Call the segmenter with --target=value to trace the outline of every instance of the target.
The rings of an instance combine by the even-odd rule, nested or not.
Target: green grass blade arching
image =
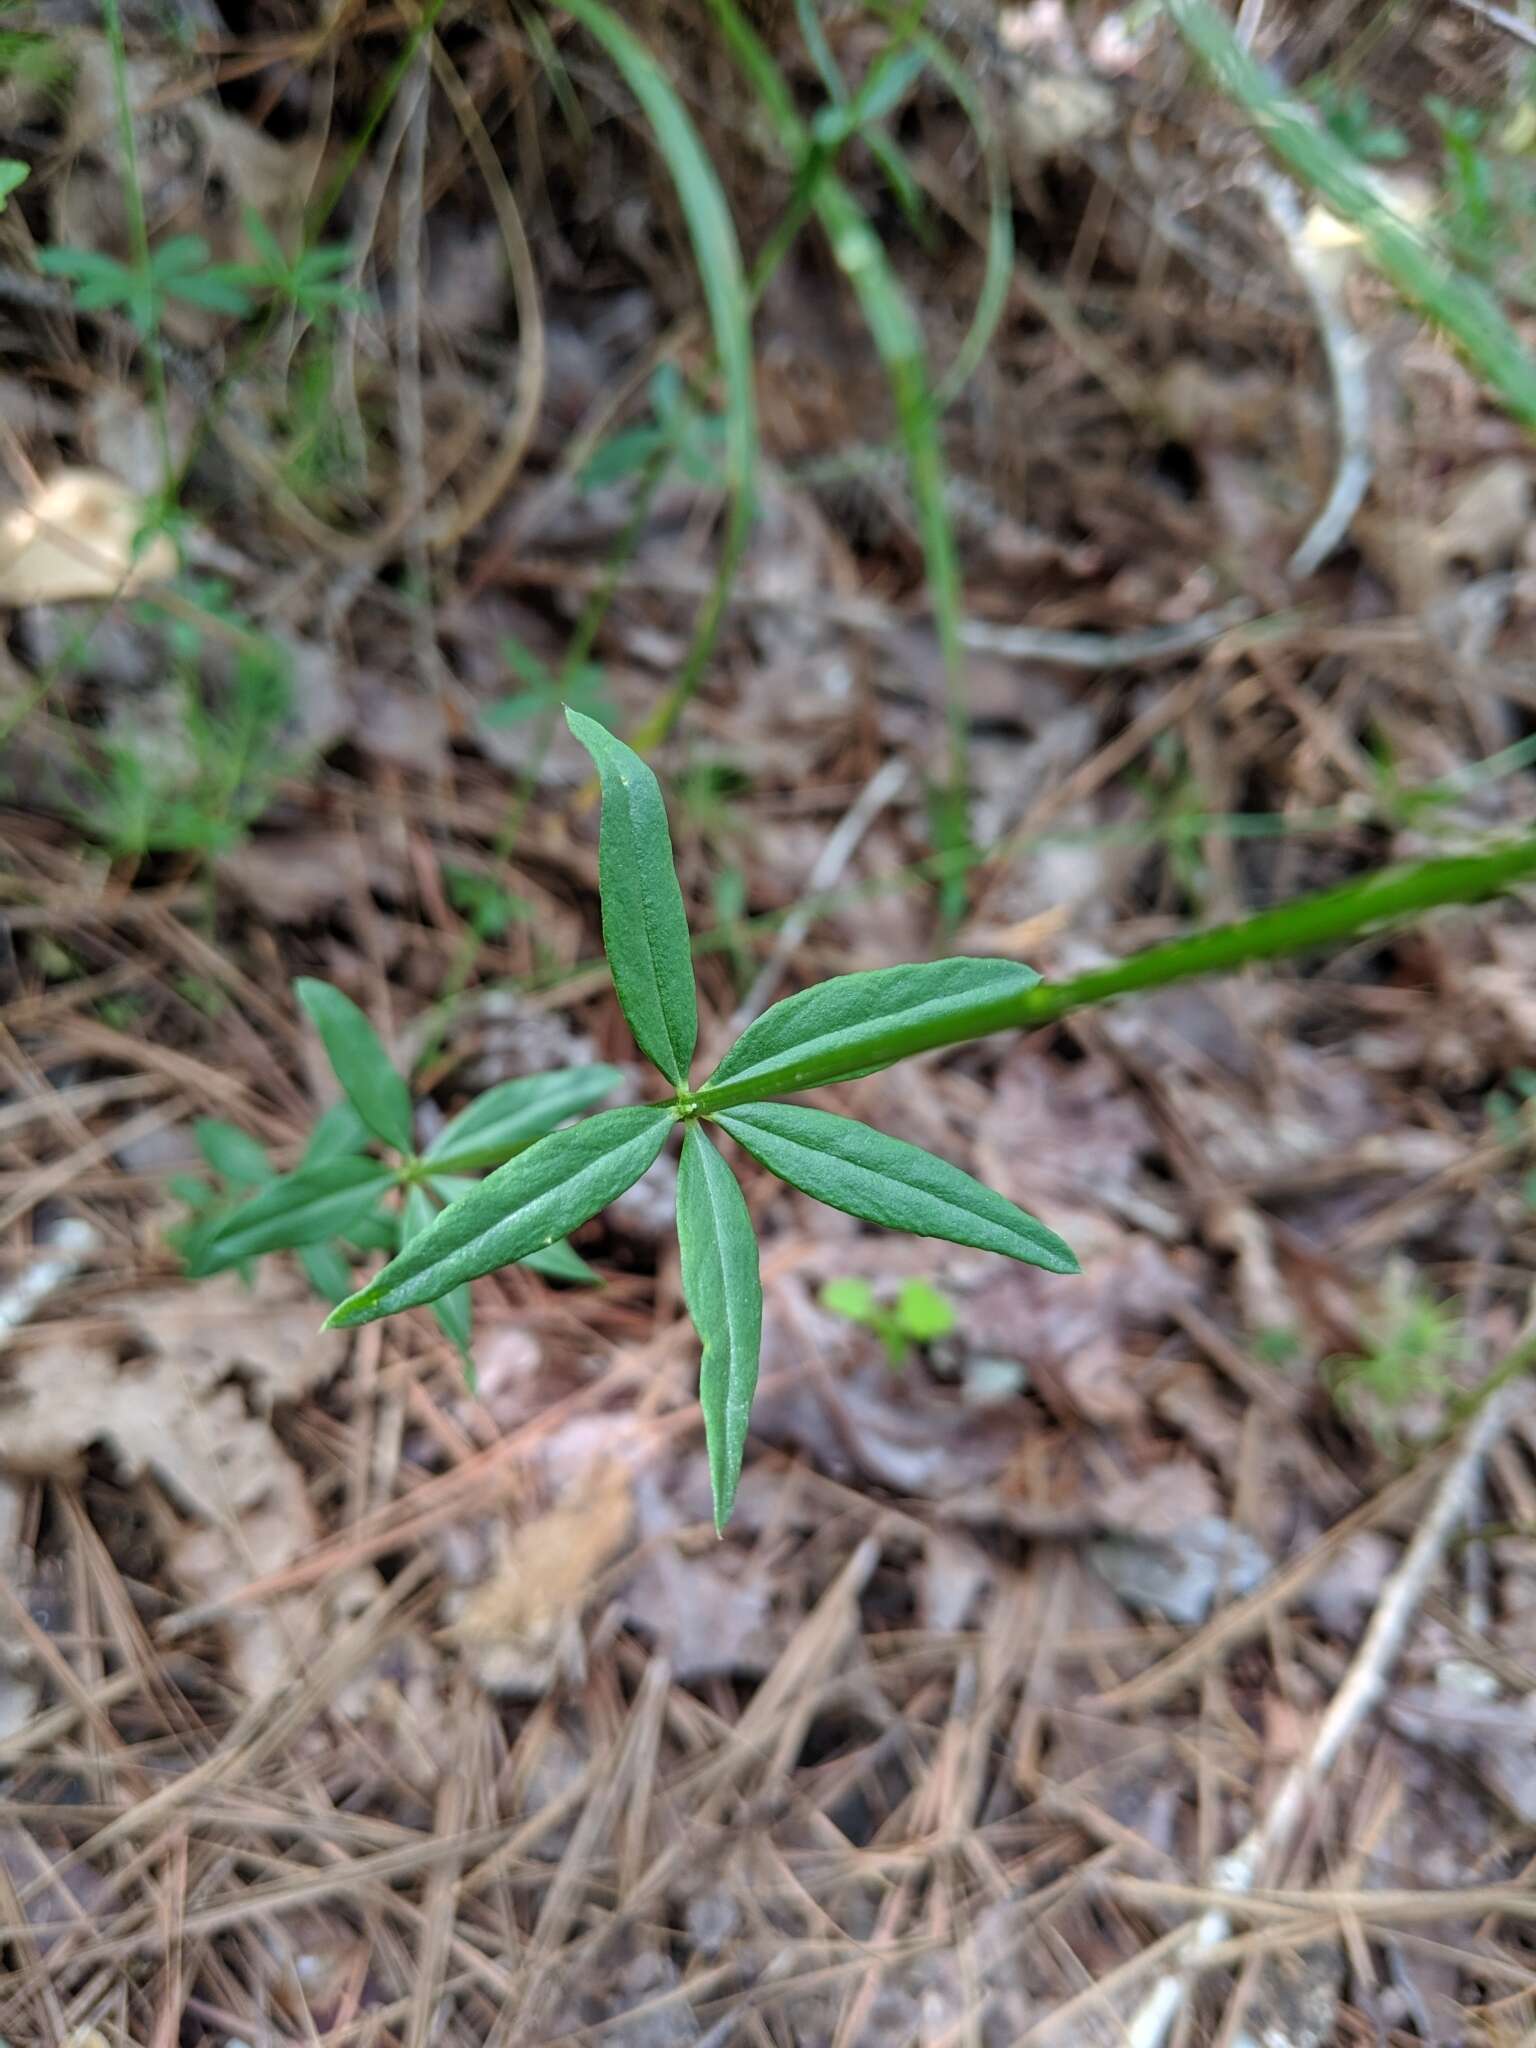
[[[1279,87],[1237,39],[1230,24],[1205,0],[1164,0],[1177,28],[1218,84],[1249,115],[1260,138],[1331,211],[1361,232],[1365,253],[1410,303],[1446,331],[1508,408],[1527,427],[1536,428],[1536,362],[1490,291],[1464,271],[1416,225],[1395,210],[1349,150],[1292,96]]]
[[[686,1130],[678,1178],[677,1223],[684,1297],[701,1341],[700,1385],[716,1530],[722,1530],[730,1513],[740,1476],[753,1394],[757,1383],[762,1321],[762,1301],[757,1242],[745,1200],[734,1174],[699,1125],[692,1122]]]
[[[300,1169],[273,1181],[223,1221],[219,1228],[200,1242],[194,1269],[200,1276],[275,1250],[299,1248],[342,1236],[370,1210],[378,1195],[395,1180],[392,1170],[375,1159],[360,1157],[340,1157]]]
[[[568,709],[566,723],[598,767],[602,788],[599,870],[603,938],[618,998],[640,1049],[673,1084],[685,1086],[697,1039],[697,1013],[690,934],[673,858],[664,801],[655,775],[635,753],[595,721]]]
[[[423,1155],[436,1172],[459,1173],[500,1165],[521,1147],[545,1135],[568,1118],[592,1107],[621,1082],[620,1070],[610,1065],[594,1065],[518,1078],[491,1088],[451,1119]]]
[[[917,1147],[847,1118],[790,1104],[760,1103],[719,1114],[717,1122],[767,1169],[814,1198],[854,1216],[891,1228],[995,1252],[1060,1275],[1079,1272],[1078,1260],[1064,1241],[1033,1217],[958,1168]]]
[[[412,1113],[409,1086],[396,1071],[365,1014],[348,996],[328,983],[308,978],[295,981],[294,992],[318,1030],[334,1072],[345,1094],[375,1135],[394,1148],[408,1154],[412,1148]]]
[[[565,9],[594,37],[623,76],[646,117],[672,179],[694,249],[725,389],[725,455],[729,508],[717,574],[677,679],[656,711],[634,736],[641,747],[653,746],[665,736],[694,691],[712,651],[753,518],[758,454],[758,434],[749,301],[735,228],[718,179],[684,107],[655,58],[602,0],[571,0]]]
[[[950,774],[935,816],[946,823],[940,852],[953,853],[969,836],[965,821],[968,774],[968,717],[965,659],[961,636],[961,588],[957,550],[947,500],[938,419],[921,327],[881,242],[850,190],[829,167],[817,179],[811,201],[838,263],[854,291],[891,388],[908,469],[946,681]],[[786,155],[797,165],[815,145],[773,57],[734,0],[710,0],[711,10],[731,51],[771,117]],[[944,887],[946,916],[959,909],[960,885],[951,879]]]
[[[940,415],[950,407],[969,383],[984,358],[1007,307],[1014,260],[1013,201],[1011,177],[1002,140],[964,66],[956,60],[938,38],[925,30],[919,32],[919,42],[927,57],[956,98],[976,134],[986,172],[988,191],[988,217],[983,280],[971,322],[953,361],[938,381],[934,401]]]
[[[946,1019],[983,1001],[1021,996],[1040,982],[1039,974],[1022,964],[999,959],[958,958],[852,973],[812,986],[778,1002],[756,1019],[728,1050],[698,1095],[704,1113],[768,1096],[794,1092],[875,1071],[901,1057],[915,1034],[942,1027]]]
[[[675,1119],[670,1106],[643,1105],[609,1111],[542,1138],[447,1208],[366,1287],[347,1299],[329,1318],[327,1327],[350,1327],[432,1301],[455,1287],[550,1246],[628,1189],[657,1158]]]

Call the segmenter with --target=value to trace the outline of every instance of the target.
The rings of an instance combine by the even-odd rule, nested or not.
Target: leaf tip
[[[349,1297],[333,1308],[322,1326],[322,1330],[349,1329],[358,1326],[372,1319],[374,1314],[374,1298],[372,1290],[364,1290]]]

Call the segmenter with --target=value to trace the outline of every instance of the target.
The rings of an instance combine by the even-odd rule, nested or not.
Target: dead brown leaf
[[[602,1571],[626,1541],[634,1511],[630,1479],[623,1466],[593,1467],[556,1508],[523,1524],[510,1535],[497,1573],[470,1594],[445,1633],[468,1654],[477,1678],[488,1690],[514,1697],[542,1697],[560,1678],[579,1679],[585,1663],[580,1621]]]
[[[233,1275],[124,1304],[118,1342],[50,1342],[21,1352],[0,1381],[0,1466],[20,1474],[73,1479],[94,1444],[107,1448],[124,1483],[153,1474],[178,1511],[168,1559],[185,1592],[198,1601],[222,1598],[256,1574],[289,1564],[315,1541],[315,1524],[303,1474],[283,1449],[266,1418],[276,1403],[299,1399],[337,1368],[346,1340],[318,1330],[311,1299],[291,1293],[282,1277],[267,1278],[254,1294]],[[232,1627],[231,1655],[238,1680],[255,1695],[285,1682],[313,1631],[307,1611],[296,1602],[244,1613]]]

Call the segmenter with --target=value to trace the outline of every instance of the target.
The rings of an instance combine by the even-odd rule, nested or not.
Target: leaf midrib
[[[686,1065],[674,1033],[655,946],[656,935],[662,921],[662,912],[655,895],[655,862],[640,857],[640,836],[634,811],[632,779],[621,771],[619,779],[625,795],[625,818],[631,858],[635,863],[639,877],[644,914],[641,920],[643,942],[663,1038],[670,1051],[672,1072],[667,1076],[680,1084],[686,1080]]]

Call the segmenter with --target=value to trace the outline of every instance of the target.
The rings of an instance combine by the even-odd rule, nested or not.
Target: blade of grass
[[[746,545],[754,510],[758,445],[749,302],[736,232],[720,184],[680,99],[650,52],[601,0],[569,0],[566,9],[603,48],[640,104],[675,186],[695,254],[725,388],[725,464],[730,503],[716,576],[679,675],[657,708],[632,737],[635,748],[642,753],[665,737],[696,689],[712,653],[725,612],[729,592]]]
[[[995,126],[988,118],[982,100],[965,71],[937,37],[923,30],[918,39],[932,66],[945,81],[975,132],[986,172],[988,191],[988,224],[983,278],[972,320],[953,362],[938,382],[933,403],[940,414],[949,408],[968,384],[985,356],[1006,308],[1014,257],[1011,181],[1006,156]]]
[[[1232,28],[1206,0],[1164,0],[1181,35],[1218,84],[1243,109],[1268,147],[1331,211],[1360,231],[1365,253],[1411,303],[1450,335],[1509,410],[1527,426],[1536,429],[1536,364],[1491,292],[1465,273],[1418,227],[1395,210],[1341,142],[1319,124],[1296,98],[1280,90],[1234,35]]]
[[[936,404],[930,389],[926,351],[920,325],[879,239],[852,193],[829,165],[816,180],[811,201],[837,260],[857,298],[891,388],[907,462],[945,676],[949,758],[948,779],[934,813],[947,837],[940,852],[952,853],[969,844],[967,823],[968,719],[958,560],[948,507]],[[772,56],[732,0],[710,0],[710,7],[726,41],[772,119],[786,154],[798,165],[816,145]],[[963,883],[951,879],[943,889],[945,916],[955,918],[963,904]]]
[[[146,211],[137,158],[134,115],[129,96],[128,68],[120,0],[102,0],[122,158],[121,176],[127,214],[133,267],[146,286],[151,274],[151,258]],[[169,504],[175,472],[170,437],[166,371],[158,318],[153,311],[157,301],[150,299],[151,315],[143,338],[162,468],[161,491]]]

